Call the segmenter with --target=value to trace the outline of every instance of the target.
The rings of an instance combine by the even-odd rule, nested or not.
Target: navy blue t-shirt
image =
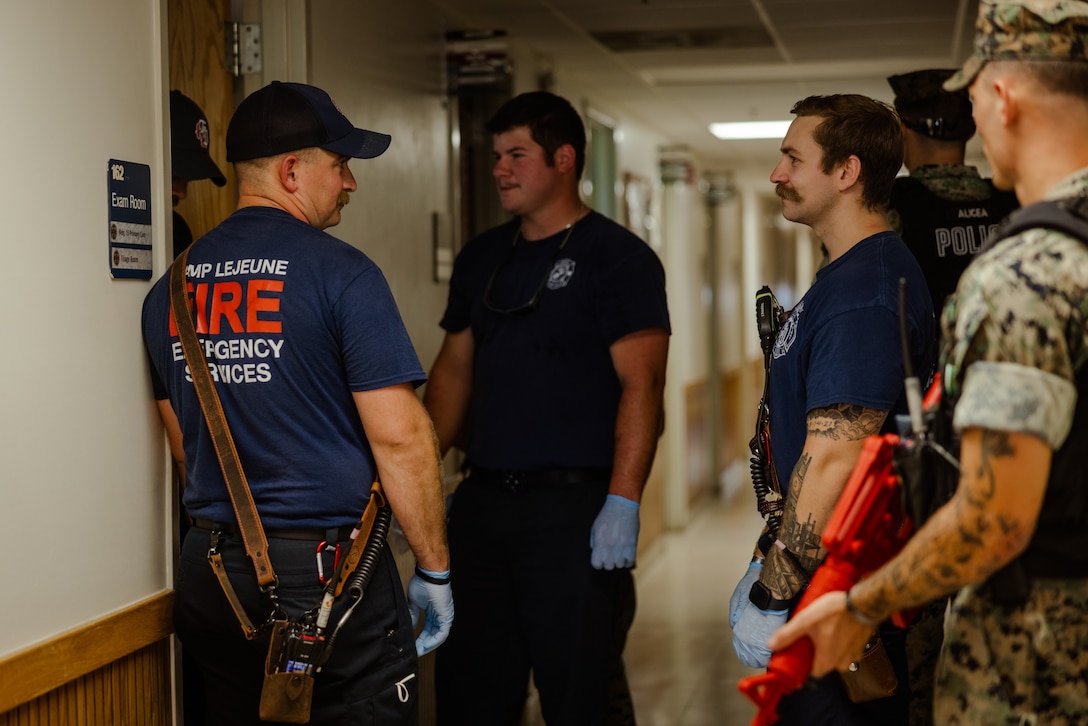
[[[898,307],[899,278],[907,279],[907,315],[909,342],[914,371],[924,384],[933,370],[935,351],[935,323],[928,288],[918,263],[900,238],[892,232],[882,232],[865,239],[816,273],[815,282],[789,314],[778,334],[772,352],[769,405],[772,456],[784,495],[788,491],[790,475],[802,451],[807,432],[806,417],[811,410],[842,403],[891,412],[883,430],[894,431],[894,415],[906,412]]]
[[[451,333],[471,326],[476,349],[467,452],[470,462],[484,468],[527,471],[560,468],[612,466],[617,408],[621,390],[608,347],[631,332],[653,328],[670,331],[663,268],[654,251],[633,233],[594,211],[576,223],[564,248],[555,255],[568,230],[539,241],[518,240],[512,257],[505,263],[520,223],[517,219],[488,231],[469,242],[455,260],[447,309],[440,326]],[[489,279],[496,270],[490,298],[493,307],[509,309],[528,303],[541,281],[548,280],[536,310],[518,315],[498,313],[485,307],[484,298]]]
[[[197,311],[197,335],[202,344],[253,496],[265,528],[347,525],[356,522],[365,505],[376,471],[352,393],[408,382],[419,385],[426,379],[382,272],[361,251],[275,208],[250,207],[239,210],[193,245],[188,255],[187,280]],[[185,507],[193,517],[233,523],[235,516],[169,312],[169,272],[154,285],[144,302],[142,324],[156,400],[169,399],[183,429],[186,473]]]

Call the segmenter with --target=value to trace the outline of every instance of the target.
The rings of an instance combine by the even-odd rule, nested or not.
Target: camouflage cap
[[[966,91],[945,91],[942,84],[955,73],[956,69],[927,69],[887,77],[888,82],[895,94],[894,106],[904,125],[915,132],[940,140],[966,140],[975,133],[975,126],[971,116],[971,104]]]
[[[985,64],[995,60],[1046,60],[1088,62],[1088,3],[1083,0],[980,0],[974,52],[961,69],[943,85],[946,90],[955,90],[968,87]]]

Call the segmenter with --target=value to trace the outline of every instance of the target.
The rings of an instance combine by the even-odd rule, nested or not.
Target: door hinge
[[[239,77],[245,74],[258,73],[262,70],[261,28],[259,24],[225,23],[226,54],[226,64],[233,77]]]

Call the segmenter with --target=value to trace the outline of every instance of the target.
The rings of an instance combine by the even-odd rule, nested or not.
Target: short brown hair
[[[1069,96],[1082,101],[1088,101],[1088,62],[1076,62],[1049,60],[998,60],[987,63],[983,70],[989,67],[1002,72],[1012,72],[1022,74],[1034,79],[1046,92]]]
[[[820,121],[813,131],[813,138],[823,151],[821,169],[826,174],[852,156],[857,156],[861,163],[859,181],[862,187],[862,201],[870,210],[884,210],[888,206],[894,180],[903,163],[903,143],[900,122],[894,110],[887,104],[865,96],[854,94],[836,94],[824,96],[811,96],[797,102],[791,110],[794,115],[819,117]]]
[[[575,176],[580,179],[584,170],[586,155],[586,136],[584,124],[578,113],[566,98],[544,91],[534,91],[520,94],[503,104],[488,122],[486,127],[488,132],[495,135],[507,132],[516,127],[525,126],[529,129],[532,140],[543,148],[547,166],[554,166],[554,153],[563,145],[570,144],[575,152]]]

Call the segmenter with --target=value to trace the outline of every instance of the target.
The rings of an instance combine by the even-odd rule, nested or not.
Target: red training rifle
[[[893,467],[894,454],[901,441],[896,434],[870,435],[864,443],[862,452],[822,535],[822,543],[828,554],[817,570],[796,608],[798,612],[825,592],[847,590],[866,575],[876,570],[900,551],[912,532],[911,520],[904,512],[900,481]],[[760,708],[750,726],[766,726],[778,722],[777,705],[783,696],[803,686],[811,671],[814,654],[812,641],[805,636],[772,655],[766,673],[743,678],[739,683],[739,690]],[[902,626],[906,624],[898,615],[892,619]]]

